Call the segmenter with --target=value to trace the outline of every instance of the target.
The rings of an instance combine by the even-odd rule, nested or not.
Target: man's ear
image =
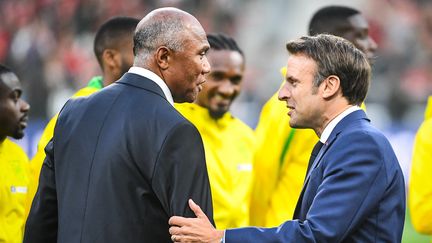
[[[338,76],[334,75],[331,75],[324,79],[322,85],[324,86],[322,87],[323,91],[322,94],[323,98],[327,99],[332,97],[338,93],[340,89],[340,80]]]
[[[168,69],[170,63],[172,52],[170,49],[164,46],[160,46],[156,51],[156,57],[157,63],[162,70],[164,70]]]
[[[115,67],[121,65],[117,62],[119,62],[118,58],[116,58],[117,50],[111,49],[105,49],[102,54],[103,64],[106,67],[104,68],[112,69]]]

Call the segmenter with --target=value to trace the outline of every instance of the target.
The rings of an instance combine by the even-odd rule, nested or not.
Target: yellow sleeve
[[[21,147],[6,138],[0,145],[0,226],[0,242],[8,242],[15,243],[22,242],[25,222],[26,220],[26,203],[29,181],[29,165],[27,156]]]
[[[417,231],[424,234],[432,234],[432,155],[432,119],[429,119],[421,125],[416,135],[414,146],[409,187],[409,205],[412,224]]]
[[[51,139],[53,137],[54,129],[58,117],[57,113],[49,122],[45,128],[40,139],[38,144],[36,153],[32,159],[30,163],[30,174],[29,178],[30,182],[27,195],[28,197],[26,205],[26,215],[28,215],[31,207],[32,201],[36,193],[38,185],[39,180],[39,176],[42,165],[45,158],[45,150],[44,152],[45,147]]]

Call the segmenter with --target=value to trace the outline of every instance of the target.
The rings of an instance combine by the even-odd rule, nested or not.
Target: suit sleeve
[[[57,242],[57,234],[58,220],[56,186],[54,171],[53,144],[52,139],[45,148],[46,157],[43,163],[39,180],[39,186],[32,204],[25,228],[24,243],[44,243]]]
[[[188,205],[188,199],[192,199],[199,205],[214,225],[211,193],[206,165],[203,145],[201,137],[196,128],[188,122],[183,122],[172,129],[163,144],[156,163],[152,182],[152,186],[155,192],[169,216],[177,215],[187,217],[196,217]]]
[[[239,229],[226,230],[226,243],[240,242],[341,242],[351,233],[379,206],[379,202],[385,193],[395,193],[403,183],[403,178],[401,174],[396,174],[391,177],[387,175],[383,160],[384,149],[366,134],[362,136],[350,136],[332,145],[327,152],[328,156],[323,167],[323,177],[304,221],[295,220],[287,221],[278,227],[272,228],[259,228],[251,227]],[[400,226],[404,224],[396,221],[393,227],[396,232],[401,231]],[[397,207],[397,214],[404,214],[404,209]]]

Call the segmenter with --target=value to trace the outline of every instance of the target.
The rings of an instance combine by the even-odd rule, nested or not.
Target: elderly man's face
[[[210,66],[206,54],[209,48],[209,44],[204,31],[201,26],[198,27],[190,28],[189,30],[182,34],[183,42],[183,49],[179,51],[174,51],[171,62],[170,73],[171,73],[170,77],[164,77],[166,78],[173,96],[174,101],[179,103],[186,102],[192,102],[197,98],[198,92],[202,90],[202,85],[205,81],[205,74],[210,73]]]

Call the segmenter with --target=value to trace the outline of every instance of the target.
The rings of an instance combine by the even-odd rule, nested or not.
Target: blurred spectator
[[[19,79],[10,69],[0,64],[0,179],[0,242],[15,243],[22,242],[24,225],[26,217],[25,216],[26,196],[28,192],[29,180],[29,169],[28,158],[22,149],[16,144],[12,142],[9,138],[21,139],[24,135],[24,130],[27,124],[27,115],[30,105],[21,98],[22,91]]]
[[[425,234],[432,235],[432,182],[431,178],[432,174],[432,156],[431,152],[432,148],[432,142],[431,138],[432,132],[432,96],[430,96],[425,115],[425,119],[417,133],[414,148],[412,163],[411,175],[409,185],[409,205],[411,216],[411,220],[415,229],[419,232]]]

